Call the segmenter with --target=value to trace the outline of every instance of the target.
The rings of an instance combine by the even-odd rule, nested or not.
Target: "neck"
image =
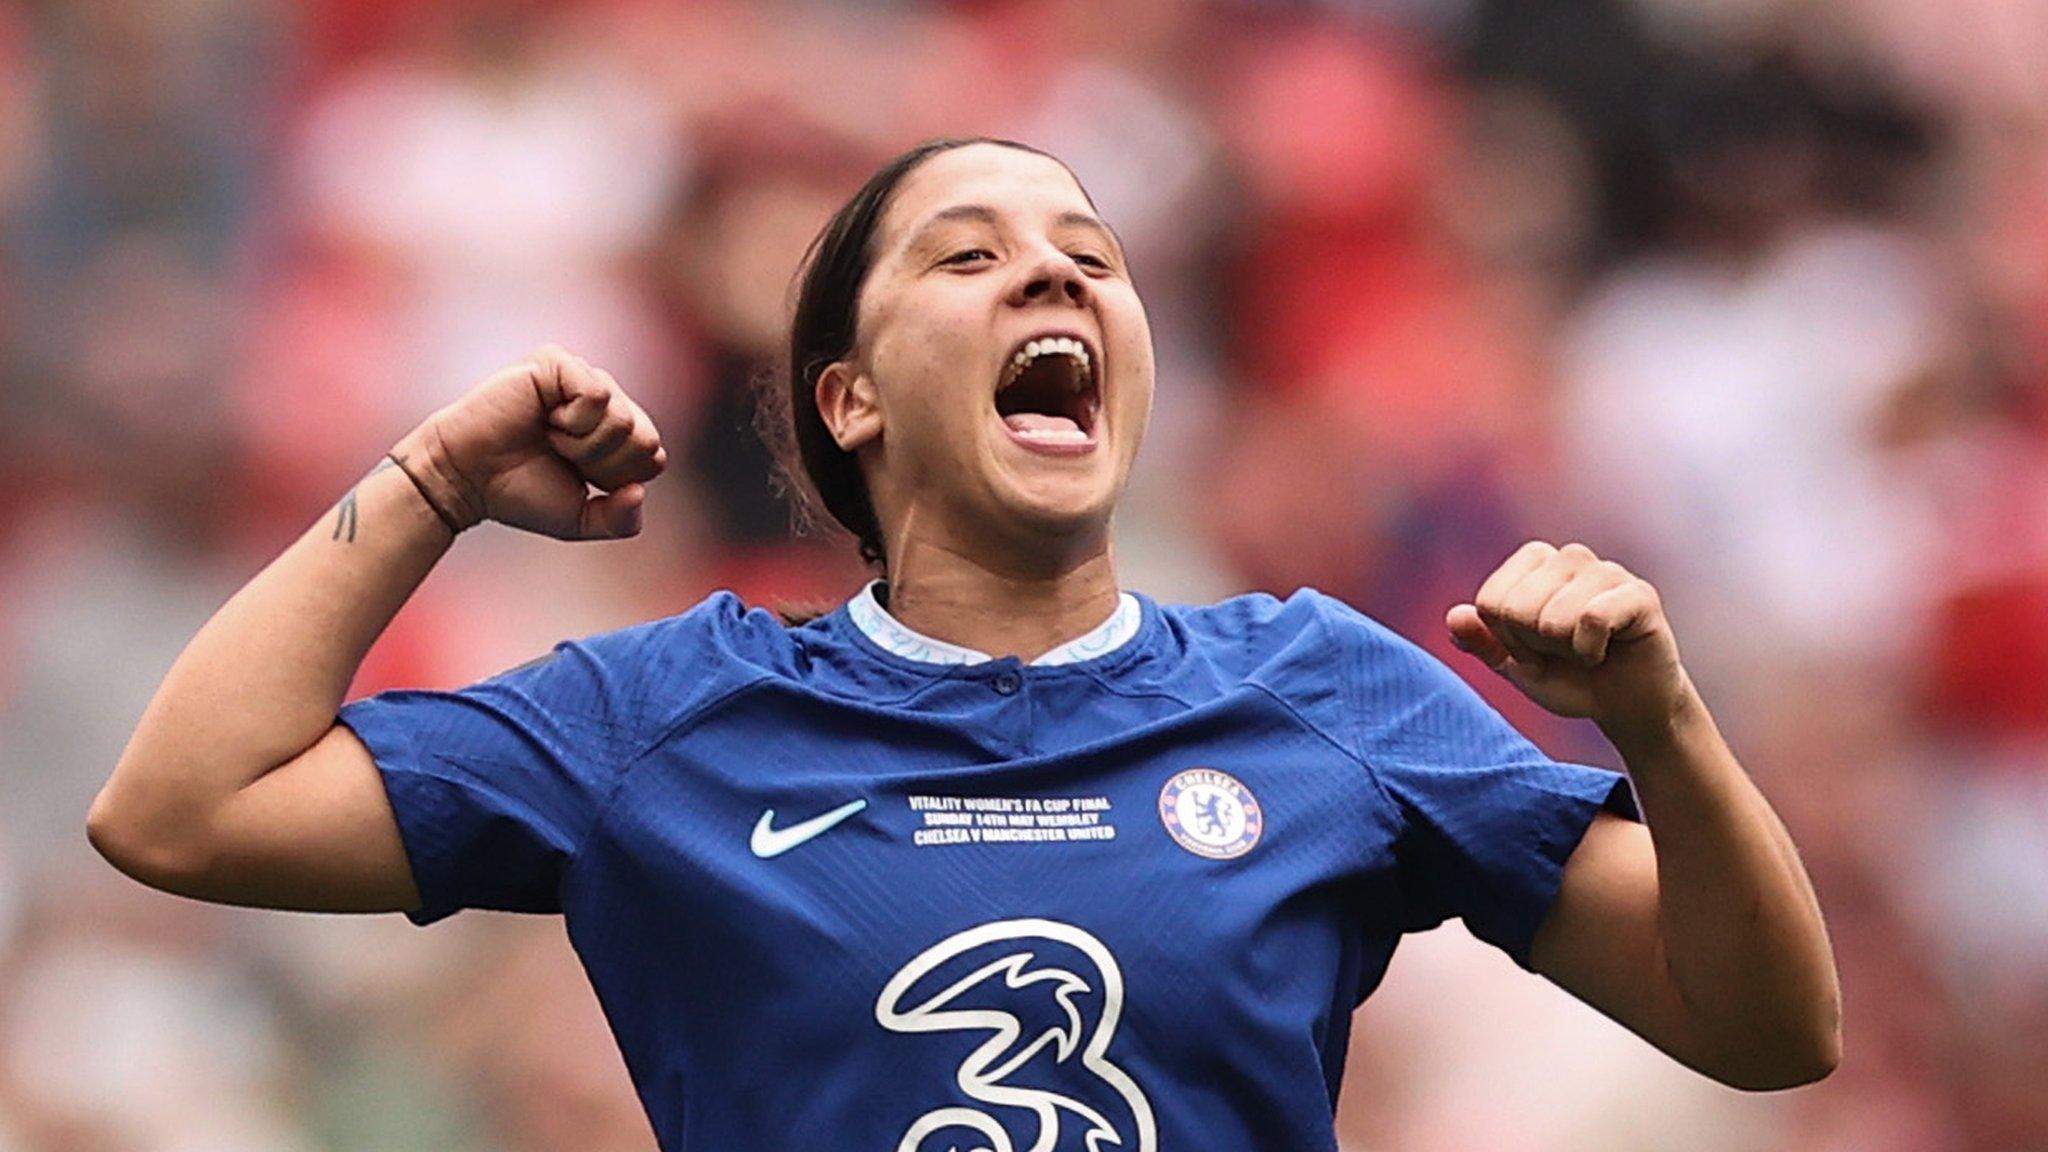
[[[1027,662],[1105,622],[1117,610],[1120,594],[1108,546],[1070,566],[1048,572],[1006,571],[936,543],[907,541],[903,554],[891,556],[887,610],[896,620],[919,633],[996,657],[1013,656]]]

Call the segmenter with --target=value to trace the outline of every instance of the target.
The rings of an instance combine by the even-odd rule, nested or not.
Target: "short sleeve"
[[[558,913],[560,880],[644,728],[648,650],[667,634],[660,622],[584,640],[565,641],[541,658],[456,692],[393,690],[345,705],[338,716],[369,748],[382,775],[423,903],[409,918],[423,926],[464,908]]]
[[[1641,820],[1628,778],[1612,770],[1554,760],[1535,746],[1442,661],[1377,622],[1326,596],[1327,614],[1347,676],[1353,731],[1360,757],[1399,811],[1402,827],[1396,850],[1405,931],[1422,930],[1459,916],[1474,935],[1500,948],[1526,970],[1533,938],[1559,893],[1566,862],[1601,809]]]

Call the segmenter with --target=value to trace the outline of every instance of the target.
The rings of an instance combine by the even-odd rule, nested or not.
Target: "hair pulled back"
[[[793,498],[800,528],[818,524],[820,508],[858,540],[862,560],[886,573],[888,561],[880,524],[855,454],[839,448],[816,405],[816,386],[825,369],[854,350],[861,290],[876,261],[876,234],[897,187],[924,161],[940,153],[975,144],[991,144],[1052,157],[1041,150],[1015,141],[986,137],[932,139],[900,154],[873,174],[830,219],[805,253],[791,328],[787,361],[777,373],[763,379],[757,391],[757,429],[776,459],[776,485]]]

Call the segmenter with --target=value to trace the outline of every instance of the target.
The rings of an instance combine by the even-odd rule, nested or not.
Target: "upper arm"
[[[1531,944],[1531,968],[1681,1062],[1699,1068],[1686,1007],[1668,970],[1658,922],[1659,888],[1651,831],[1643,824],[1604,811],[1598,813],[1567,861],[1559,893]]]
[[[350,728],[337,723],[308,750],[251,783],[220,807],[211,832],[212,850],[201,898],[230,903],[313,911],[360,912],[411,911],[421,902],[383,779],[368,749]]]
[[[187,816],[177,834],[122,832],[114,819],[107,819],[104,794],[90,825],[95,846],[122,871],[154,887],[200,900],[293,910],[349,912],[410,911],[420,902],[391,805],[372,755],[351,730],[337,723],[309,748],[214,805],[202,816]]]
[[[103,794],[88,822],[95,844],[122,870],[156,887],[217,902],[322,911],[402,911],[422,925],[466,908],[558,913],[567,873],[625,765],[660,722],[718,694],[731,681],[716,674],[725,631],[742,622],[738,598],[722,592],[686,614],[562,644],[541,658],[455,691],[397,689],[345,704],[320,741],[230,796],[135,798],[133,786]]]

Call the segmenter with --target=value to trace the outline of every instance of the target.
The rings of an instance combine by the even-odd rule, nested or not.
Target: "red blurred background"
[[[202,621],[426,413],[545,340],[609,367],[655,416],[673,453],[638,542],[568,547],[490,527],[465,539],[373,653],[357,688],[466,684],[573,636],[679,611],[718,586],[758,601],[844,597],[863,576],[849,540],[795,536],[748,423],[747,381],[774,355],[796,258],[825,217],[881,159],[926,136],[990,132],[1039,143],[1070,163],[1127,242],[1159,347],[1155,422],[1117,530],[1124,581],[1170,601],[1319,585],[1442,653],[1554,755],[1615,765],[1594,731],[1537,712],[1447,645],[1440,618],[1524,538],[1582,539],[1660,586],[1696,680],[1805,853],[1838,948],[1848,1008],[1844,1065],[1820,1086],[1760,1097],[1716,1087],[1450,926],[1409,940],[1358,1021],[1339,1127],[1347,1152],[1642,1150],[1664,1152],[2010,1152],[2048,1140],[2048,208],[2048,7],[2039,0],[1495,0],[660,3],[656,0],[48,0],[0,5],[0,1151],[645,1152],[653,1142],[557,920],[470,913],[444,926],[210,908],[143,891],[91,856],[82,818],[164,670]]]

